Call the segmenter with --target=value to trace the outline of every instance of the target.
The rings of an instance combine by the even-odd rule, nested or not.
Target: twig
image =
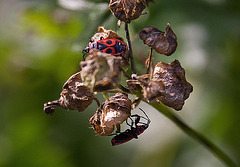
[[[135,68],[133,56],[132,51],[131,43],[129,33],[128,27],[128,23],[125,23],[125,29],[127,41],[129,53],[130,60],[132,72],[134,74],[136,74],[136,69]]]
[[[152,50],[153,50],[151,47],[150,51],[148,59],[147,58],[145,65],[146,63],[147,69],[146,74],[148,74],[150,70],[151,63],[152,57]]]

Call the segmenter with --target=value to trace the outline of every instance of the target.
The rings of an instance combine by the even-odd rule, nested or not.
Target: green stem
[[[196,140],[214,154],[215,154],[217,158],[218,158],[226,164],[227,166],[232,167],[237,167],[237,166],[226,154],[213,143],[205,137],[193,129],[189,126],[177,115],[169,109],[158,103],[147,103],[156,109],[172,121],[181,129],[187,134],[191,137]]]
[[[108,93],[104,91],[105,92],[102,92],[103,97],[107,100],[109,100],[109,98]]]

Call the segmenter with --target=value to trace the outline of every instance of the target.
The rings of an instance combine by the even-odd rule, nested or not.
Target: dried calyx
[[[188,82],[186,81],[184,69],[181,66],[179,61],[177,60],[176,60],[171,63],[165,63],[161,62],[156,65],[152,77],[148,76],[150,75],[137,76],[133,79],[127,81],[129,87],[132,92],[134,92],[140,86],[142,91],[142,95],[144,100],[151,103],[156,101],[160,101],[164,104],[175,109],[176,110],[181,110],[184,104],[184,102],[189,96],[193,89],[192,85]]]
[[[74,110],[83,111],[92,103],[93,99],[97,101],[97,103],[99,103],[97,99],[93,96],[93,94],[88,87],[86,87],[82,81],[81,76],[81,72],[78,72],[70,77],[63,86],[63,90],[60,95],[62,96],[57,100],[50,102],[44,104],[44,109],[45,113],[50,114],[52,114],[54,111],[56,107],[61,107],[70,110]]]
[[[164,85],[165,89],[165,96],[162,96],[158,98],[162,103],[177,110],[181,110],[184,104],[184,102],[189,96],[193,89],[192,85],[188,82],[186,80],[185,75],[185,71],[181,66],[179,61],[177,60],[176,60],[171,63],[165,63],[161,62],[156,65],[154,70],[153,79],[161,81]]]
[[[115,126],[120,126],[131,114],[131,109],[132,101],[128,98],[127,94],[122,93],[118,93],[111,97],[103,103],[102,102],[101,108],[98,108],[95,114],[91,117],[89,121],[93,128],[97,134],[103,136],[110,135],[114,130]]]
[[[111,11],[118,19],[127,23],[129,23],[133,20],[138,18],[138,17],[142,15],[142,11],[147,7],[147,3],[153,0],[110,0],[110,2],[109,7]]]
[[[172,55],[175,51],[177,47],[177,38],[175,34],[171,28],[169,24],[167,24],[166,30],[167,31],[163,32],[154,27],[149,26],[142,29],[139,34],[140,39],[143,40],[144,44],[145,44],[152,48],[157,52],[168,56]]]
[[[123,60],[119,57],[115,57],[109,54],[103,53],[95,49],[91,50],[90,54],[85,61],[80,62],[80,65],[82,69],[81,72],[81,77],[84,83],[84,85],[88,87],[91,91],[95,92],[104,91],[118,87],[119,82],[120,84],[121,76],[121,60]]]

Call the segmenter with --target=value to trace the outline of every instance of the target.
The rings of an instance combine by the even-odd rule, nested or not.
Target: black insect
[[[131,140],[134,138],[138,139],[138,135],[142,134],[148,127],[151,121],[150,120],[144,111],[140,108],[139,108],[144,114],[147,117],[140,116],[136,114],[129,117],[131,120],[131,126],[126,120],[126,122],[130,127],[130,129],[128,129],[125,131],[119,134],[112,138],[111,142],[112,144],[112,146],[122,144]],[[147,123],[141,122],[140,121],[141,118],[147,120]],[[136,119],[133,121],[132,117]],[[138,124],[143,124],[139,126]]]

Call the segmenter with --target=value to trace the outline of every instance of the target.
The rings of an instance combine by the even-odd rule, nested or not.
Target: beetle
[[[140,108],[139,108],[144,114],[146,117],[146,118],[142,116],[137,115],[132,115],[128,118],[130,118],[132,122],[131,126],[126,120],[126,122],[130,127],[130,129],[128,129],[125,131],[119,134],[112,138],[111,142],[112,144],[112,146],[122,144],[131,140],[134,138],[138,139],[138,135],[142,134],[148,127],[151,121],[150,120],[144,111]],[[147,123],[140,122],[141,117],[142,118],[148,121],[147,122]],[[135,121],[132,120],[131,117],[135,117]],[[133,123],[136,126],[134,127],[133,128]],[[143,125],[138,125],[140,123]]]
[[[85,54],[90,52],[90,50],[94,48],[97,49],[102,52],[110,54],[116,56],[121,54],[125,52],[126,48],[126,46],[121,40],[115,39],[104,39],[100,38],[100,40],[94,42],[90,40],[90,42],[89,46],[86,47],[82,52],[85,56]]]

